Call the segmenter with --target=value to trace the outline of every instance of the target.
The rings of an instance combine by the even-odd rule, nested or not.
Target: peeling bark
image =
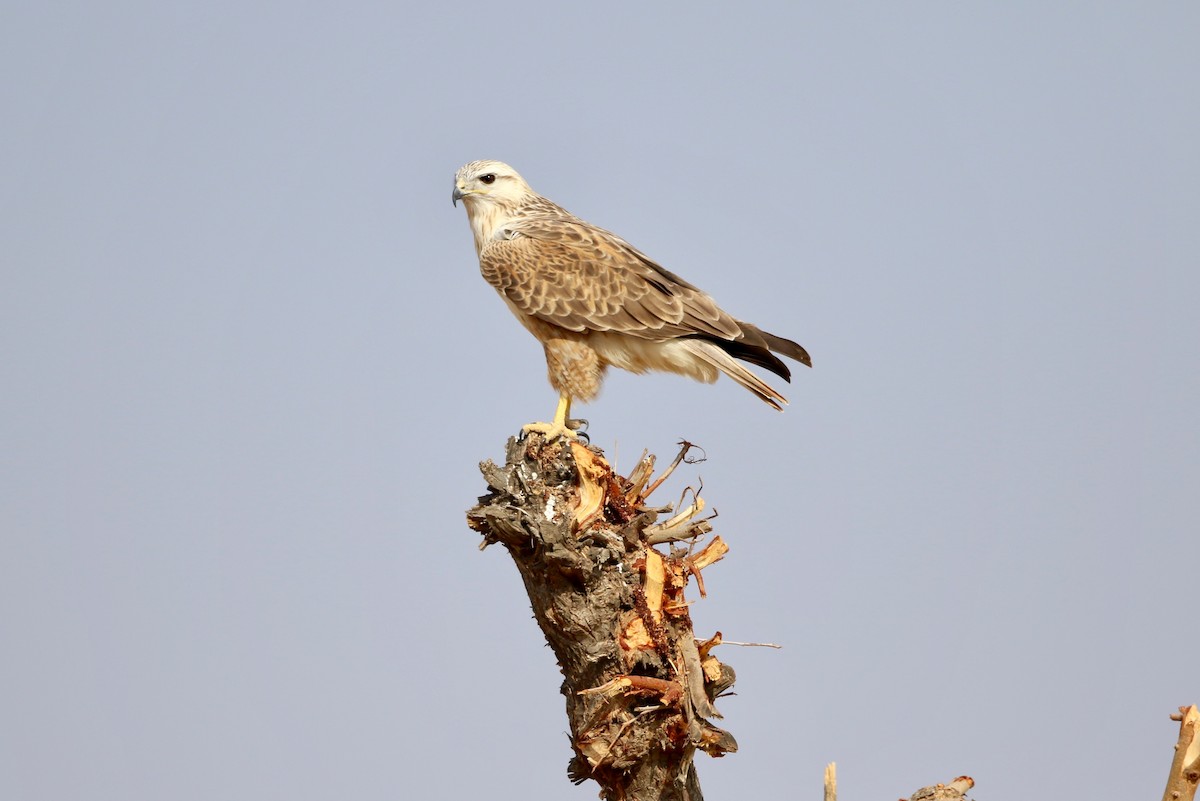
[[[650,483],[655,458],[645,456],[628,478],[616,475],[599,450],[560,440],[548,443],[537,434],[509,440],[503,468],[488,460],[479,466],[490,489],[467,514],[469,526],[484,536],[481,548],[498,542],[509,552],[524,582],[536,619],[559,662],[574,754],[567,771],[572,781],[596,780],[606,801],[699,801],[702,797],[692,758],[699,749],[717,758],[738,748],[733,736],[709,722],[719,716],[713,701],[734,683],[734,671],[711,654],[721,634],[704,641],[695,639],[684,593],[688,580],[695,577],[701,589],[700,570],[721,558],[728,549],[718,536],[701,548],[683,547],[712,531],[707,521],[694,519],[704,505],[698,496],[683,513],[657,525],[658,515],[671,510],[649,507],[647,497],[662,480]],[[667,470],[677,467],[689,445]]]

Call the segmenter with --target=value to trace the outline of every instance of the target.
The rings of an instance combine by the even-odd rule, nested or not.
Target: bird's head
[[[469,211],[477,205],[489,204],[504,205],[509,203],[516,204],[532,192],[525,180],[510,166],[501,162],[487,160],[468,163],[456,172],[452,201],[456,205],[461,198]]]

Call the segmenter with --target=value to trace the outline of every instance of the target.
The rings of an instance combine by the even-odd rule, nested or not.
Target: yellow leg
[[[553,422],[554,425],[566,427],[566,422],[570,414],[571,402],[570,396],[563,394],[559,398]]]
[[[542,434],[548,442],[560,438],[571,440],[579,440],[579,435],[567,426],[567,420],[570,413],[571,399],[568,395],[561,393],[552,423],[531,423],[522,427],[526,433],[534,432]]]

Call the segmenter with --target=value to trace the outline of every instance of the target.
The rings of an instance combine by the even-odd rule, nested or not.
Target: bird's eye
[[[490,173],[480,176],[480,181],[485,184],[489,185],[495,182],[497,175]]]

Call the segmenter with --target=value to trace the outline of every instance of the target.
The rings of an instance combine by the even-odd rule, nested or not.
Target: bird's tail
[[[681,344],[697,357],[721,371],[777,410],[782,410],[783,405],[787,404],[786,398],[737,361],[716,344],[702,339],[681,339]]]
[[[739,325],[743,330],[746,340],[761,338],[762,343],[771,350],[793,359],[807,366],[812,368],[812,361],[806,350],[796,342],[764,331],[756,326],[739,321]]]

